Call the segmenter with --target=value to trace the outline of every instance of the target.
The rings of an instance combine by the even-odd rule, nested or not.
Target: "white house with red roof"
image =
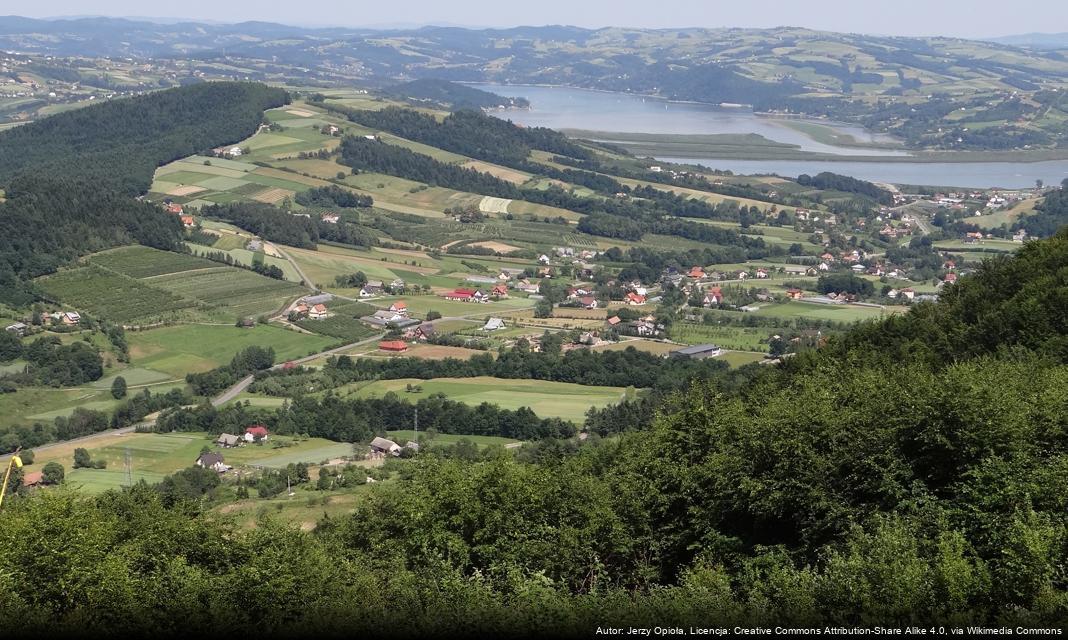
[[[322,304],[316,304],[309,308],[308,315],[309,319],[321,319],[327,317],[328,313],[327,307]]]
[[[244,438],[246,442],[253,442],[258,440],[263,441],[267,440],[269,433],[266,427],[262,425],[253,425],[246,428]]]
[[[721,287],[712,287],[707,289],[702,303],[704,307],[709,307],[720,304],[724,301]]]

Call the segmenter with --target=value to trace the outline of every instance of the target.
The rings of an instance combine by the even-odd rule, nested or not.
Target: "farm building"
[[[231,448],[239,446],[242,441],[240,437],[235,435],[223,433],[216,439],[215,444],[225,448]]]
[[[675,358],[696,359],[700,359],[717,356],[723,353],[722,349],[718,345],[710,344],[703,344],[701,345],[696,345],[684,348],[670,353],[670,357]]]
[[[380,350],[394,352],[402,352],[407,350],[408,346],[406,343],[400,340],[393,340],[389,341],[383,341],[378,344]]]
[[[9,332],[13,333],[20,337],[24,336],[26,331],[28,327],[25,323],[20,322],[16,322],[6,327],[5,330]]]
[[[246,442],[253,442],[259,440],[267,440],[269,433],[265,426],[261,425],[255,425],[248,427],[245,431],[244,438]]]
[[[373,454],[382,455],[388,453],[397,457],[400,454],[401,448],[396,442],[382,437],[376,437],[369,443]]]

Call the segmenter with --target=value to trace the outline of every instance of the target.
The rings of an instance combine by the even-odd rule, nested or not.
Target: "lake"
[[[743,174],[770,173],[793,177],[803,173],[813,174],[828,171],[868,180],[904,184],[939,185],[982,188],[993,187],[1015,188],[1032,187],[1038,178],[1049,184],[1058,184],[1068,176],[1068,160],[1033,162],[931,162],[927,163],[850,161],[849,156],[899,156],[908,154],[902,151],[842,147],[820,143],[772,118],[759,116],[746,109],[689,103],[677,103],[655,98],[561,87],[479,84],[473,86],[505,96],[522,96],[531,100],[531,109],[496,112],[498,116],[526,126],[636,133],[673,134],[758,134],[770,140],[797,145],[804,151],[842,156],[842,160],[819,161],[775,160],[740,160],[716,158],[657,158],[667,161],[698,164]],[[828,126],[864,142],[882,142],[887,138],[852,125],[842,125],[819,121],[821,125]]]

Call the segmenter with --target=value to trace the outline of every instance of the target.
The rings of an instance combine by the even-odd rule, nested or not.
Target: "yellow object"
[[[2,485],[0,485],[0,506],[2,506],[3,501],[9,481],[12,467],[16,466],[20,468],[24,465],[23,464],[20,457],[17,455],[12,455],[11,459],[6,467]]]

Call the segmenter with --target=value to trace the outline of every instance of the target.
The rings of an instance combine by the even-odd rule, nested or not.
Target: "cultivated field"
[[[100,267],[89,266],[63,271],[36,281],[44,291],[72,307],[121,323],[145,323],[167,318],[181,317],[194,310],[197,303],[168,291],[145,284],[138,280],[108,271]]]
[[[219,325],[188,324],[127,333],[132,365],[179,376],[192,372],[209,370],[229,362],[237,352],[249,346],[269,346],[275,350],[277,363],[322,351],[336,341],[326,337],[310,335],[270,325],[259,325],[249,328]]]
[[[601,407],[618,402],[626,397],[626,389],[614,387],[601,387],[535,380],[515,380],[486,377],[469,378],[448,378],[429,380],[406,379],[377,381],[370,383],[359,383],[339,389],[339,393],[361,397],[381,396],[392,391],[413,402],[432,393],[443,393],[451,399],[473,405],[485,402],[509,409],[528,407],[541,417],[558,417],[579,423],[584,420],[585,412],[591,407]],[[422,386],[422,393],[406,393],[405,389],[408,384]]]

